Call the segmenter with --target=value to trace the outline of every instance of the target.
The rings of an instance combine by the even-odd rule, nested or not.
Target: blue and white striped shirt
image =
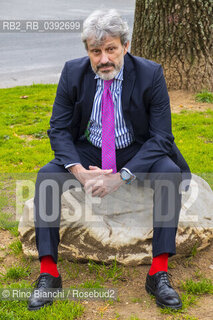
[[[115,77],[110,87],[111,93],[114,104],[114,108],[115,114],[114,112],[115,126],[115,145],[116,149],[124,148],[128,146],[132,143],[134,139],[132,135],[129,131],[127,127],[123,116],[121,100],[122,89],[123,73],[123,66],[120,71]],[[89,139],[94,146],[101,148],[102,144],[102,130],[101,107],[101,103],[104,87],[104,80],[102,79],[96,74],[95,79],[97,79],[97,84],[93,107],[88,128],[89,135]]]
[[[115,125],[115,145],[116,149],[121,149],[126,147],[130,145],[134,140],[133,136],[128,129],[125,123],[122,110],[121,97],[122,92],[123,70],[124,67],[122,67],[119,73],[115,76],[110,88],[114,105],[115,115],[114,113]],[[93,106],[91,115],[90,120],[88,126],[88,138],[91,143],[95,146],[101,148],[102,144],[102,130],[101,107],[101,103],[104,87],[104,80],[102,79],[96,74],[95,79],[97,79],[97,83]],[[69,164],[65,165],[66,169],[78,163]],[[80,138],[81,139],[85,139],[85,136]]]

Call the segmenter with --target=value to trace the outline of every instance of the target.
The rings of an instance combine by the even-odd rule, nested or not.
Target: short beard
[[[112,63],[102,64],[95,67],[94,68],[91,64],[92,69],[101,79],[106,80],[110,80],[114,78],[120,71],[124,63],[124,56],[121,61],[116,65]],[[114,68],[114,70],[110,72],[102,72],[98,69],[100,69],[100,67],[104,67],[105,66],[113,66]]]

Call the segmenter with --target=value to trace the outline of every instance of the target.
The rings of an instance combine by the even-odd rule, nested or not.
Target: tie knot
[[[109,88],[113,81],[113,79],[109,80],[104,80],[104,88],[107,89]]]

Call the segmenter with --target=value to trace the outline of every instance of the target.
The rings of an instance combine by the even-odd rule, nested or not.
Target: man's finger
[[[97,181],[93,180],[89,179],[91,180],[87,180],[84,186],[84,190],[87,192],[91,192],[93,186],[94,186],[96,182]]]
[[[107,170],[102,170],[102,173],[103,175],[108,174],[113,172],[113,169],[105,169]]]
[[[88,192],[89,189],[91,192],[91,188],[93,190],[97,188],[98,188],[103,185],[103,183],[100,179],[99,181],[92,179],[91,179],[87,181],[84,186],[85,191]]]
[[[92,193],[92,186],[84,186],[84,189],[86,193]]]
[[[86,188],[90,186],[99,186],[103,184],[103,182],[101,180],[97,179],[87,179],[86,184],[85,182],[85,186]]]
[[[97,166],[91,166],[90,164],[89,169],[92,170],[97,170],[97,169],[101,170],[102,169]]]
[[[101,190],[100,187],[95,187],[97,188],[93,188],[92,195],[93,196],[100,196],[103,192],[102,188]]]
[[[102,169],[97,166],[94,166],[90,165],[89,168],[91,170],[100,170],[101,172],[101,174],[108,174],[113,172],[113,169]]]
[[[102,198],[108,194],[105,192],[103,192],[100,196],[100,198]]]

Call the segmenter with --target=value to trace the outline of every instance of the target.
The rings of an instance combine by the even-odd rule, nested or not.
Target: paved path
[[[65,61],[82,56],[87,55],[80,37],[80,33],[0,33],[0,88],[11,87],[18,85],[28,85],[34,83],[57,83],[63,66]],[[31,19],[38,20],[51,19],[55,20],[72,19],[84,19],[91,11],[101,8],[116,8],[127,20],[132,31],[134,15],[135,0],[68,0],[11,0],[1,0],[0,20],[19,19]]]

